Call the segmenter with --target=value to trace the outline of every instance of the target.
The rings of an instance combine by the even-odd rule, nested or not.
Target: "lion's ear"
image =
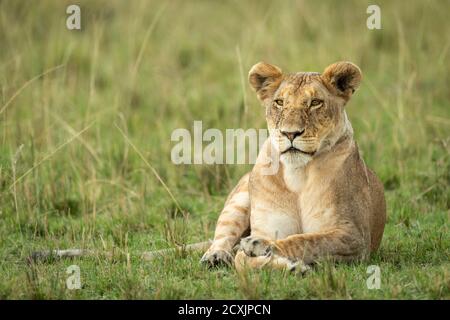
[[[325,83],[329,86],[332,91],[348,100],[351,96],[358,88],[361,82],[362,78],[362,73],[359,67],[354,64],[350,62],[337,62],[327,67],[321,76]]]
[[[271,98],[276,90],[279,86],[281,82],[282,78],[282,73],[281,69],[273,65],[263,62],[259,62],[253,66],[249,72],[248,80],[251,85],[256,92],[259,99],[263,101],[268,98]]]

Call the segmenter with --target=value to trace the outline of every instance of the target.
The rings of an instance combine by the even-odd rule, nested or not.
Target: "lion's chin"
[[[297,149],[293,150],[291,150],[283,152],[280,157],[280,160],[286,164],[299,166],[305,165],[310,161],[312,160],[313,156],[314,153],[309,153],[303,152]]]
[[[290,148],[282,152],[282,154],[302,154],[307,156],[311,156],[311,157],[317,152],[315,151],[307,151],[301,150],[297,148],[293,147],[290,147]]]

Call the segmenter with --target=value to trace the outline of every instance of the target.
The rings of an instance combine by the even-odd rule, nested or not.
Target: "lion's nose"
[[[290,131],[292,132],[285,131],[281,131],[281,133],[285,136],[292,142],[297,137],[301,136],[305,131],[305,129],[304,129],[300,131]]]

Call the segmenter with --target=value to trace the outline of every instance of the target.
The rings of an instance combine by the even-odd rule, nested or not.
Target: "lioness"
[[[353,138],[353,131],[344,107],[360,84],[362,77],[360,69],[351,62],[338,62],[328,66],[322,74],[313,72],[283,73],[280,68],[261,61],[252,67],[249,73],[249,81],[266,111],[266,118],[270,136],[261,149],[254,168],[240,180],[228,198],[218,220],[213,242],[200,261],[209,265],[233,262],[238,270],[244,267],[259,268],[265,265],[292,270],[326,257],[339,261],[349,261],[363,258],[378,248],[382,238],[386,217],[386,207],[382,183],[361,159],[357,145]],[[233,258],[233,249],[240,240],[239,250]],[[277,171],[270,173],[270,169],[275,163]]]
[[[234,264],[239,271],[247,266],[251,268],[266,266],[291,270],[304,270],[305,266],[325,257],[341,261],[348,261],[363,258],[380,246],[386,218],[386,208],[382,184],[361,159],[344,107],[360,84],[362,76],[359,67],[349,62],[339,62],[328,66],[322,74],[307,72],[285,74],[276,66],[261,62],[250,68],[249,81],[266,111],[266,118],[270,136],[263,146],[252,171],[242,177],[228,198],[218,220],[212,245],[206,242],[182,246],[181,250],[196,250],[209,247],[200,261],[211,266],[221,263]],[[39,251],[32,253],[29,259],[46,259],[51,256],[60,257],[72,257],[96,254],[94,250],[69,249]],[[173,250],[172,248],[142,253],[144,259],[149,260]],[[234,249],[239,242],[237,254],[233,257]]]

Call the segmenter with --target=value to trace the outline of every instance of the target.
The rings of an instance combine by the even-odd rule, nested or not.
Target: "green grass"
[[[71,1],[5,1],[0,1],[0,292],[1,299],[27,298],[40,299],[194,298],[361,299],[450,299],[450,293],[450,102],[450,30],[448,1],[379,1],[382,17],[382,30],[367,30],[366,25],[368,1],[169,1],[81,1],[83,31],[70,31],[65,28],[66,7]],[[171,132],[177,128],[190,128],[195,120],[202,120],[204,128],[265,128],[263,111],[243,77],[254,63],[264,60],[292,71],[322,71],[328,64],[345,59],[357,63],[365,73],[362,86],[347,107],[360,149],[367,164],[375,170],[385,185],[388,210],[388,220],[381,248],[368,262],[346,265],[321,264],[303,278],[279,272],[261,271],[242,276],[227,268],[210,271],[198,264],[201,253],[168,256],[149,263],[139,260],[138,252],[169,247],[176,243],[191,243],[211,238],[217,217],[227,194],[242,174],[251,169],[248,165],[176,166],[170,162]],[[98,257],[27,265],[24,258],[33,250],[71,247],[118,251],[122,254],[113,259]],[[152,171],[124,138],[117,127],[121,128],[166,183],[186,214],[182,216]],[[80,265],[82,290],[66,290],[66,268],[72,264]],[[381,290],[368,290],[366,268],[373,263],[381,268]]]

